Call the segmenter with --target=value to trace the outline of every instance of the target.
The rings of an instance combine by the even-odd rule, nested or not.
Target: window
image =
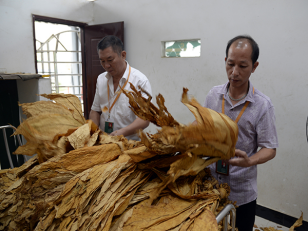
[[[190,40],[186,40],[168,41],[162,42],[163,48],[163,57],[200,57],[201,55],[201,40],[199,39],[194,39]]]
[[[73,94],[77,96],[81,102],[83,107],[82,76],[81,44],[80,41],[80,28],[78,27],[59,24],[41,22],[35,21],[35,34],[37,53],[37,65],[38,73],[43,75],[46,74],[50,75],[51,81],[51,87],[52,93],[58,93]]]

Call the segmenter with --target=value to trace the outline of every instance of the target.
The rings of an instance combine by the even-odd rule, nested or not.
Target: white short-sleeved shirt
[[[109,109],[107,83],[109,83],[109,92],[110,106],[112,105],[117,95],[117,92],[120,91],[120,87],[117,88],[116,93],[114,91],[113,78],[108,72],[104,72],[98,76],[97,80],[95,97],[92,105],[91,110],[102,113],[100,117],[100,129],[104,132],[105,122],[108,117],[109,111],[103,113],[102,111],[105,106]],[[137,117],[129,107],[129,99],[122,92],[120,96],[111,110],[110,115],[111,120],[114,122],[114,131],[125,127],[131,124]],[[132,67],[128,82],[132,83],[138,91],[139,89],[138,85],[143,89],[149,94],[152,95],[152,92],[150,83],[146,76],[138,70]],[[119,83],[120,86],[123,86],[126,81],[128,77],[129,71],[129,65],[127,61],[127,66],[122,78]],[[134,134],[126,137],[128,139],[139,140],[138,134]],[[132,91],[129,83],[123,88],[126,90]],[[146,98],[147,98],[147,94],[141,93]]]

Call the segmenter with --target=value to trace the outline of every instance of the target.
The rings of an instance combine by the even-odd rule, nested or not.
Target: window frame
[[[197,58],[201,57],[201,39],[199,38],[195,39],[187,39],[171,40],[161,41],[161,58]],[[168,42],[189,42],[191,41],[200,41],[200,55],[198,56],[182,56],[184,57],[178,56],[166,56],[166,49],[165,44]]]

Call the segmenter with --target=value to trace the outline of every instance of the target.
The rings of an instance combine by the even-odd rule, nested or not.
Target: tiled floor
[[[259,228],[254,228],[254,231],[262,231],[261,227],[272,227],[278,230],[287,231],[290,229],[288,228],[283,226],[267,220],[260,217],[256,216],[255,221],[255,225]]]

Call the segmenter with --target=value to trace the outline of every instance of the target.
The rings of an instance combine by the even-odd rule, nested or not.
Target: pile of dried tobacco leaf
[[[197,123],[185,126],[175,121],[164,105],[164,99],[160,94],[157,98],[158,109],[151,102],[151,97],[145,98],[132,86],[133,92],[123,92],[129,99],[131,108],[138,117],[148,120],[162,128],[155,134],[147,134],[140,132],[141,141],[129,141],[123,136],[110,136],[104,133],[90,120],[85,120],[82,114],[80,101],[73,95],[56,94],[42,95],[53,101],[44,101],[22,104],[23,112],[29,117],[17,129],[16,134],[22,134],[28,142],[16,150],[16,154],[37,155],[20,167],[0,172],[0,230],[217,230],[222,229],[222,225],[218,225],[215,218],[225,205],[231,203],[228,199],[230,189],[227,184],[219,184],[205,167],[221,158],[226,159],[233,157],[238,131],[236,123],[224,115],[200,106],[195,99],[188,100],[186,88],[183,92],[182,101],[195,116]],[[202,157],[212,157],[209,159],[202,159]]]

